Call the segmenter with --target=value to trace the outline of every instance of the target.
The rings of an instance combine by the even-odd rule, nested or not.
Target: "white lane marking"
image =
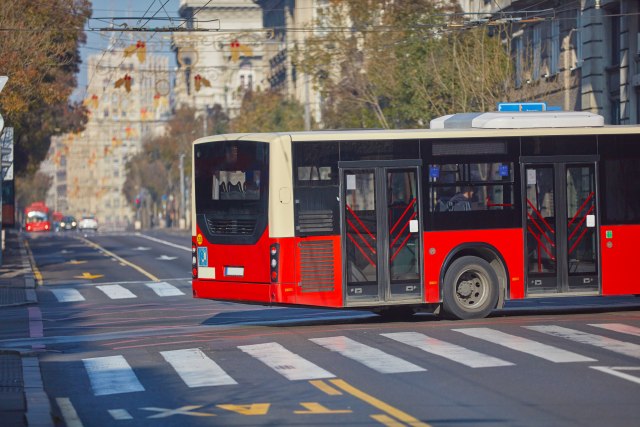
[[[593,362],[597,360],[579,354],[524,338],[488,328],[466,328],[462,329],[452,329],[458,332],[515,350],[545,359],[555,363],[586,362]]]
[[[605,324],[590,324],[590,326],[601,328],[616,332],[633,335],[640,336],[640,328],[624,324],[616,323],[609,323]]]
[[[112,356],[82,359],[87,371],[93,391],[96,396],[108,395],[133,392],[144,391],[144,388],[137,378],[132,369],[123,356],[120,355],[116,356]]]
[[[344,336],[336,336],[334,337],[315,338],[309,340],[332,351],[337,352],[348,358],[355,360],[374,370],[384,374],[427,371],[426,369],[375,348],[369,346],[350,339]]]
[[[133,419],[133,416],[125,409],[109,409],[111,410],[107,410],[114,420],[120,421],[123,420],[129,420]]]
[[[67,427],[83,427],[83,424],[80,419],[74,407],[69,398],[62,397],[60,398],[56,398],[56,402]]]
[[[640,367],[606,367],[592,366],[589,368],[596,370],[633,382],[640,385],[640,377],[635,376],[627,374],[620,371],[640,371]]]
[[[69,288],[59,288],[57,289],[50,289],[51,291],[59,302],[69,302],[84,301],[85,299],[78,290]]]
[[[412,346],[429,353],[437,355],[473,368],[478,368],[508,366],[514,365],[513,363],[481,353],[453,344],[446,342],[415,332],[402,332],[398,333],[387,333],[381,335],[402,343]]]
[[[140,237],[159,243],[179,249],[180,249],[191,252],[191,247],[182,246],[174,243],[163,240],[149,236],[143,234],[137,233],[136,232],[136,236]]]
[[[149,282],[144,284],[154,291],[157,295],[161,297],[173,296],[186,295],[176,287],[166,282]]]
[[[117,299],[138,298],[132,292],[120,285],[100,285],[95,287],[99,289],[99,290],[106,294],[109,298],[113,299]]]
[[[335,375],[325,370],[296,354],[289,351],[277,343],[266,343],[262,344],[239,346],[242,351],[256,358],[285,377],[290,380],[309,380],[327,378],[334,378]]]
[[[192,388],[197,387],[228,385],[237,384],[237,382],[226,373],[222,368],[209,358],[198,348],[186,349],[160,352],[164,359],[172,366],[188,387]]]
[[[540,325],[538,326],[525,326],[529,329],[580,343],[594,346],[636,358],[640,358],[640,345],[622,341],[598,335],[553,325]]]

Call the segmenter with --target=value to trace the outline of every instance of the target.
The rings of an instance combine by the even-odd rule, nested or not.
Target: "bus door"
[[[340,162],[342,229],[345,293],[344,297],[347,306],[380,305],[422,301],[422,237],[420,173],[419,161],[363,161],[359,162]]]
[[[557,158],[548,159],[530,158],[523,163],[524,203],[523,211],[525,228],[525,266],[527,277],[526,291],[528,296],[559,293],[597,293],[599,289],[599,261],[598,226],[599,222],[597,185],[597,158],[590,156],[580,156],[569,159]]]

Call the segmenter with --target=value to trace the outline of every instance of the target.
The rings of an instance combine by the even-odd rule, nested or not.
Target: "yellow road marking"
[[[35,279],[38,286],[43,286],[43,277],[37,266],[30,247],[28,240],[24,239],[25,249],[26,247],[28,257],[30,262]]]
[[[334,380],[329,380],[332,384],[355,397],[369,404],[399,420],[406,423],[411,426],[416,427],[431,427],[431,425],[423,422],[400,410],[354,387],[343,380],[339,379],[332,379]]]
[[[270,403],[253,403],[255,404],[243,405],[231,405],[233,404],[216,405],[217,407],[243,415],[264,415],[268,413],[270,407]]]
[[[74,276],[74,278],[85,279],[94,279],[102,277],[104,277],[104,275],[96,274],[95,275],[88,272],[82,272],[84,273],[80,276]]]
[[[88,261],[84,260],[71,260],[67,262],[68,264],[75,265],[85,264]]]
[[[310,383],[320,390],[324,392],[325,394],[334,396],[337,395],[342,395],[342,392],[332,387],[323,381],[321,380],[311,380]]]
[[[86,244],[102,252],[107,255],[112,257],[116,259],[121,263],[135,269],[142,274],[154,281],[160,281],[160,279],[154,275],[150,273],[138,266],[126,260],[115,254],[95,243],[90,241],[86,238],[80,237]]]
[[[304,411],[300,410],[293,412],[296,414],[333,414],[352,413],[352,410],[332,410],[328,408],[317,402],[302,402],[299,404],[308,410]]]

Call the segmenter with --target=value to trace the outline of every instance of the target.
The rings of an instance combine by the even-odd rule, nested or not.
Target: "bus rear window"
[[[194,146],[194,181],[196,207],[196,217],[201,230],[206,231],[212,241],[234,243],[250,243],[259,237],[266,227],[267,191],[268,144],[246,141],[220,141],[201,144]]]

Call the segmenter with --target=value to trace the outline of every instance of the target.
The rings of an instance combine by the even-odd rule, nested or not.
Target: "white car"
[[[86,230],[90,229],[96,231],[97,231],[98,225],[97,221],[94,216],[90,215],[87,215],[82,217],[78,224],[78,230]]]

